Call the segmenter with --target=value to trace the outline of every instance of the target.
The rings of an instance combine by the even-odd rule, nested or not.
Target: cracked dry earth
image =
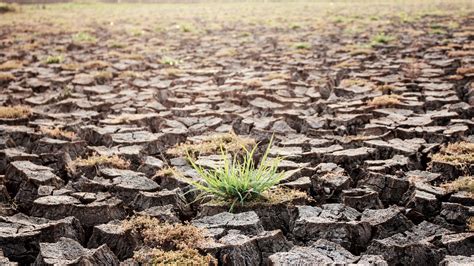
[[[213,241],[199,247],[199,253],[212,255],[220,265],[319,265],[342,264],[381,265],[474,265],[473,192],[474,19],[471,2],[456,1],[435,10],[428,0],[425,6],[408,6],[419,13],[411,14],[401,4],[384,6],[378,1],[358,6],[358,16],[350,4],[268,4],[275,12],[265,12],[269,7],[261,4],[120,6],[106,5],[52,5],[45,8],[25,7],[17,13],[0,14],[0,102],[3,107],[28,106],[19,116],[8,116],[2,108],[0,122],[0,260],[3,265],[16,262],[21,264],[134,265],[133,253],[141,249],[142,241],[120,224],[132,216],[148,215],[172,224],[188,223],[203,229]],[[304,192],[307,196],[236,208],[233,214],[226,207],[195,201],[181,175],[198,178],[183,156],[168,151],[179,143],[200,143],[205,137],[231,132],[266,144],[273,133],[276,139],[270,154],[286,158],[279,167],[287,172],[280,186]],[[203,152],[199,157],[203,165],[214,166],[219,158]],[[155,18],[158,11],[163,13],[162,20]]]

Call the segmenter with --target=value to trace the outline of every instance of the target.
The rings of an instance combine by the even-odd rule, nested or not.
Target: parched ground
[[[74,263],[100,265],[134,264],[138,261],[205,264],[209,261],[225,265],[320,265],[348,263],[383,265],[443,265],[474,264],[474,179],[474,119],[474,4],[470,1],[379,1],[371,0],[300,3],[97,4],[84,3],[21,6],[14,12],[0,13],[0,235],[1,263],[16,262],[43,265]],[[185,160],[185,148],[193,149],[200,165],[212,167],[218,164],[217,147],[222,143],[230,148],[261,141],[262,150],[273,134],[276,140],[269,154],[284,157],[280,169],[287,171],[279,189],[267,194],[265,199],[236,208],[232,214],[224,203],[196,201],[185,178],[200,179]]]

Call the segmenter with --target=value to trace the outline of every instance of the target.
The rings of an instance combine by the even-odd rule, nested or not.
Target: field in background
[[[398,39],[436,31],[437,27],[453,29],[459,26],[459,22],[466,19],[474,4],[470,0],[440,1],[421,0],[417,1],[372,1],[330,1],[270,3],[259,2],[171,4],[128,4],[74,3],[43,5],[27,5],[17,6],[18,12],[5,13],[0,16],[0,44],[3,49],[13,49],[19,52],[34,51],[41,57],[54,53],[64,53],[64,44],[57,39],[72,40],[74,34],[91,35],[100,47],[121,47],[120,52],[126,52],[130,56],[169,56],[178,60],[182,59],[193,60],[189,54],[184,54],[178,42],[202,42],[217,49],[224,47],[237,50],[246,43],[268,37],[278,43],[279,47],[291,53],[298,43],[312,43],[318,38],[326,36],[344,39],[344,44],[367,46],[378,33],[386,33]],[[414,29],[411,24],[421,22],[424,27]]]

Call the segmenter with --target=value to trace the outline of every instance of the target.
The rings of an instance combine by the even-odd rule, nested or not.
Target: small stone
[[[239,230],[243,233],[250,235],[255,235],[264,231],[263,227],[259,218],[255,212],[251,211],[236,214],[225,212],[217,214],[212,216],[208,216],[193,220],[192,224],[198,227],[203,228],[223,228],[227,230],[230,230],[234,229]]]

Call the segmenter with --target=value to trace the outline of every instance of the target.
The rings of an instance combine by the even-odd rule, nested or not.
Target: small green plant
[[[130,31],[130,35],[137,37],[139,37],[143,35],[144,35],[145,31],[141,29],[133,29],[131,30]]]
[[[248,37],[252,35],[250,32],[241,32],[239,35],[239,37],[246,38],[244,37]]]
[[[301,25],[297,24],[298,23],[294,23],[290,25],[290,29],[295,30],[297,30],[301,28]]]
[[[95,43],[97,39],[89,33],[85,32],[80,32],[76,34],[74,34],[72,38],[74,42],[81,43]]]
[[[376,45],[387,44],[395,40],[395,37],[390,35],[386,35],[385,33],[377,33],[372,39],[372,43],[371,41],[372,46]]]
[[[180,61],[178,60],[172,59],[174,58],[166,57],[166,56],[162,58],[160,62],[162,64],[171,66],[175,66],[179,65]]]
[[[429,32],[432,34],[437,35],[442,35],[447,33],[447,32],[444,26],[439,24],[433,24],[435,25],[431,25],[430,28]]]
[[[246,202],[260,198],[264,192],[280,182],[284,175],[283,171],[279,173],[277,171],[282,158],[269,159],[268,157],[272,143],[273,136],[258,165],[254,162],[254,156],[258,146],[256,145],[250,150],[243,146],[244,153],[241,160],[237,154],[232,155],[221,146],[222,164],[216,168],[208,170],[196,164],[191,154],[188,154],[187,159],[202,179],[202,183],[187,178],[188,183],[192,184],[202,193],[200,197],[210,197],[220,200],[230,202],[230,211],[232,211],[236,203],[240,203],[242,205]]]
[[[345,17],[340,16],[336,16],[335,18],[334,16],[333,23],[341,23],[345,21],[346,21]]]
[[[311,48],[311,44],[305,42],[302,42],[294,44],[294,46],[296,49],[303,50],[307,50]]]
[[[52,56],[48,56],[45,61],[46,64],[57,64],[61,63],[64,59],[62,55],[50,55]]]
[[[185,24],[180,24],[182,25],[178,25],[177,28],[181,30],[181,31],[185,33],[189,33],[194,31],[194,29],[191,25]]]

